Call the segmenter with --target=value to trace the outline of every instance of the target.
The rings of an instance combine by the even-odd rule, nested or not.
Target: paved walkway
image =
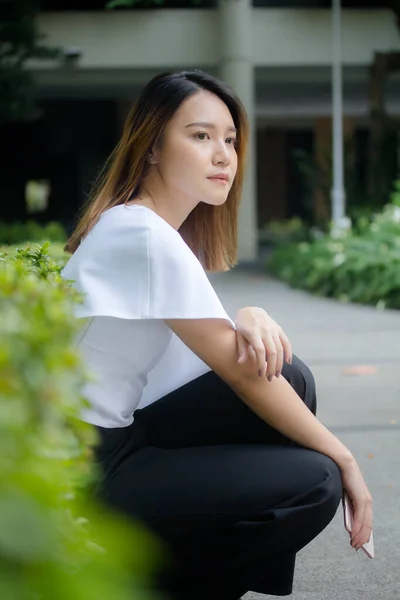
[[[228,312],[233,317],[238,308],[250,305],[263,307],[282,326],[292,343],[294,352],[310,366],[315,376],[318,389],[320,420],[338,435],[353,452],[362,468],[374,499],[375,522],[374,527],[376,558],[370,561],[361,551],[356,554],[349,545],[348,536],[343,527],[341,507],[332,522],[322,535],[298,555],[293,600],[400,600],[400,311],[377,312],[374,308],[355,305],[343,305],[335,301],[318,298],[290,288],[255,271],[237,270],[230,273],[214,275],[211,278]],[[360,364],[373,366],[377,372],[367,375],[347,375],[344,369]],[[245,600],[258,600],[275,597],[249,593]]]

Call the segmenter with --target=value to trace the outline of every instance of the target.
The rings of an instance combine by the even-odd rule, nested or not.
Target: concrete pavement
[[[400,600],[400,311],[379,312],[372,307],[345,305],[292,289],[258,271],[236,269],[231,273],[212,275],[211,279],[227,311],[233,318],[237,309],[250,305],[263,307],[281,325],[291,341],[295,353],[310,366],[316,379],[319,404],[318,418],[328,427],[353,451],[362,469],[374,499],[374,530],[376,558],[370,561],[362,552],[355,553],[349,545],[348,536],[344,529],[341,507],[332,522],[323,533],[298,555],[293,600]],[[362,375],[350,375],[343,372],[346,368],[361,364],[375,367],[376,373]],[[258,600],[275,597],[249,593],[244,600]]]

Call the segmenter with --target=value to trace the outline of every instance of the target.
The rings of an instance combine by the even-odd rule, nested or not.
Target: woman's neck
[[[195,206],[186,198],[179,198],[179,193],[172,194],[165,190],[157,190],[146,185],[138,195],[128,202],[128,204],[136,204],[144,206],[152,210],[162,218],[177,231]]]

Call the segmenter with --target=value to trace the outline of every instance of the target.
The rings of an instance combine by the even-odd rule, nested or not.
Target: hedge
[[[46,245],[27,244],[20,248],[3,248],[0,254],[0,580],[0,598],[18,600],[144,600],[154,597],[150,585],[151,567],[160,551],[158,544],[142,529],[107,511],[95,501],[92,488],[98,474],[93,464],[92,447],[98,441],[95,428],[77,419],[78,411],[86,403],[81,393],[83,384],[90,376],[74,348],[74,339],[79,325],[73,315],[73,305],[80,300],[79,296],[60,275],[61,265],[50,257],[52,252],[66,260],[61,247]]]
[[[397,197],[395,201],[385,206],[381,213],[373,215],[371,219],[362,218],[352,227],[343,230],[333,229],[327,234],[320,233],[312,241],[292,244],[282,244],[275,248],[267,264],[269,271],[292,286],[310,291],[319,295],[336,298],[344,302],[355,302],[375,305],[380,308],[400,308],[400,208],[397,204]]]

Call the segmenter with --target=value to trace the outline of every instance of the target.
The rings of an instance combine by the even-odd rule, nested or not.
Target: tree
[[[0,0],[0,123],[23,120],[32,118],[34,110],[34,103],[31,91],[32,87],[32,74],[26,67],[27,61],[31,59],[54,59],[60,55],[60,48],[51,48],[43,44],[43,36],[38,32],[35,18],[39,10],[39,0]]]

